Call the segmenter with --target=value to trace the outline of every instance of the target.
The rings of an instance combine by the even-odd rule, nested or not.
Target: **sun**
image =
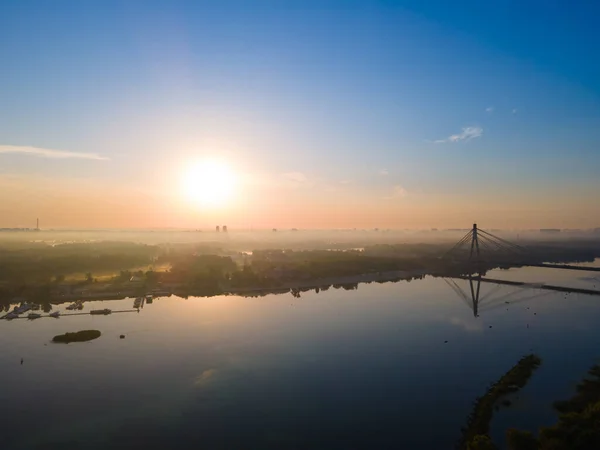
[[[218,160],[203,160],[191,164],[186,170],[182,180],[184,194],[188,199],[197,204],[207,207],[220,207],[225,206],[231,199],[236,183],[236,178],[234,173],[226,163]]]

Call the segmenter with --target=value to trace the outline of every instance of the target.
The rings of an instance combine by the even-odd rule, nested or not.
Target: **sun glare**
[[[192,201],[203,206],[218,207],[225,206],[232,197],[236,182],[235,175],[226,163],[215,160],[206,160],[195,163],[188,168],[183,179],[183,189],[186,196]]]

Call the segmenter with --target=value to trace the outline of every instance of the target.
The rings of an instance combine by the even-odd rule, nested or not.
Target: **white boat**
[[[54,312],[49,314],[49,316],[55,318],[59,318],[60,314],[60,311],[56,311]]]
[[[31,312],[27,317],[28,319],[33,320],[41,317],[41,314]]]

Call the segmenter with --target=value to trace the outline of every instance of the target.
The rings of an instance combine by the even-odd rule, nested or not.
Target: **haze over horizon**
[[[231,229],[264,228],[467,228],[475,221],[487,228],[600,228],[600,145],[600,61],[592,56],[600,44],[600,35],[595,31],[600,5],[538,2],[463,3],[402,1],[160,1],[44,2],[24,0],[0,3],[0,188],[0,227],[33,227],[38,216],[44,228],[209,228],[226,223]]]

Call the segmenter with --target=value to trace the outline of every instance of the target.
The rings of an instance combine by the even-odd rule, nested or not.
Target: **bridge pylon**
[[[470,262],[473,261],[473,256],[475,252],[476,261],[480,261],[480,253],[478,233],[477,225],[475,222],[471,231],[471,245],[469,259]]]
[[[463,266],[469,273],[473,274],[485,272],[487,267],[499,264],[517,264],[522,263],[530,258],[531,253],[524,247],[514,244],[487,231],[478,228],[475,222],[470,230],[448,251],[441,258],[452,261]]]

